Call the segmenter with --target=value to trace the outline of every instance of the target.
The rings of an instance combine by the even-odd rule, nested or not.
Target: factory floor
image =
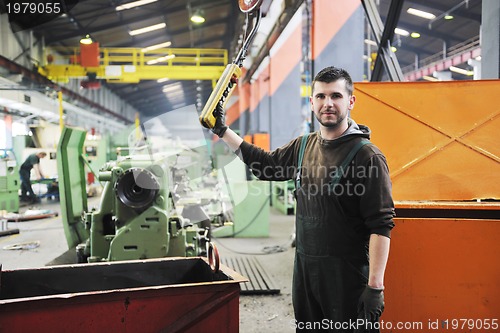
[[[220,254],[221,259],[234,256],[243,257],[247,256],[256,258],[269,276],[276,287],[280,289],[279,294],[269,295],[240,295],[240,332],[244,333],[263,332],[294,332],[293,323],[293,311],[291,295],[291,287],[294,253],[290,238],[293,228],[294,217],[290,215],[285,215],[271,207],[269,226],[269,237],[263,238],[226,238],[214,239]],[[4,228],[11,230],[19,229],[19,233],[0,237],[0,261],[3,270],[10,270],[24,268],[34,268],[46,265],[68,250],[65,237],[60,214],[60,206],[58,201],[43,199],[41,203],[34,206],[27,206],[20,208],[20,213],[25,213],[28,209],[55,212],[58,216],[35,220],[19,222],[9,222]],[[99,198],[95,197],[88,200],[88,208],[97,207],[99,203]]]

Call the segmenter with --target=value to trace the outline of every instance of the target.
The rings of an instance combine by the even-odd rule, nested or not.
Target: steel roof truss
[[[391,42],[394,35],[394,29],[396,28],[399,18],[404,0],[392,0],[384,27],[375,3],[373,0],[362,0],[363,7],[364,7],[367,19],[372,29],[378,48],[377,56],[370,81],[381,81],[383,72],[382,64],[387,71],[390,80],[395,81],[403,81],[403,74],[400,66],[394,53],[391,49]]]

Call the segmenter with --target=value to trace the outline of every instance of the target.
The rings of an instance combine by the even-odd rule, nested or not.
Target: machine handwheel
[[[210,267],[213,272],[216,273],[219,271],[220,263],[220,259],[219,254],[217,248],[213,242],[208,242],[208,247],[207,256]]]

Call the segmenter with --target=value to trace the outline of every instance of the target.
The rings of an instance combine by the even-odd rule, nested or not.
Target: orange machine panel
[[[497,101],[500,81],[495,80],[477,81],[423,82],[397,82],[355,83],[356,104],[352,116],[359,123],[367,125],[372,131],[372,141],[381,148],[387,158],[393,183],[394,200],[433,200],[458,201],[480,199],[500,199],[500,146],[498,142],[498,128],[500,128],[500,105]]]
[[[396,218],[391,241],[391,251],[385,279],[385,295],[386,307],[382,317],[383,323],[382,332],[498,332],[500,324],[500,266],[497,261],[500,250],[500,220],[405,218]]]

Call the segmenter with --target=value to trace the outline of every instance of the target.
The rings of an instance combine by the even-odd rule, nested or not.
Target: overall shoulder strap
[[[296,187],[297,189],[300,188],[300,183],[301,171],[304,153],[309,133],[307,133],[302,136],[299,152],[298,163],[297,168]]]
[[[332,178],[330,182],[330,186],[334,186],[339,183],[339,182],[343,175],[344,171],[347,167],[352,161],[360,149],[365,145],[371,143],[370,141],[366,139],[362,139],[356,144],[352,147],[350,151],[346,157],[343,161],[339,168]]]

